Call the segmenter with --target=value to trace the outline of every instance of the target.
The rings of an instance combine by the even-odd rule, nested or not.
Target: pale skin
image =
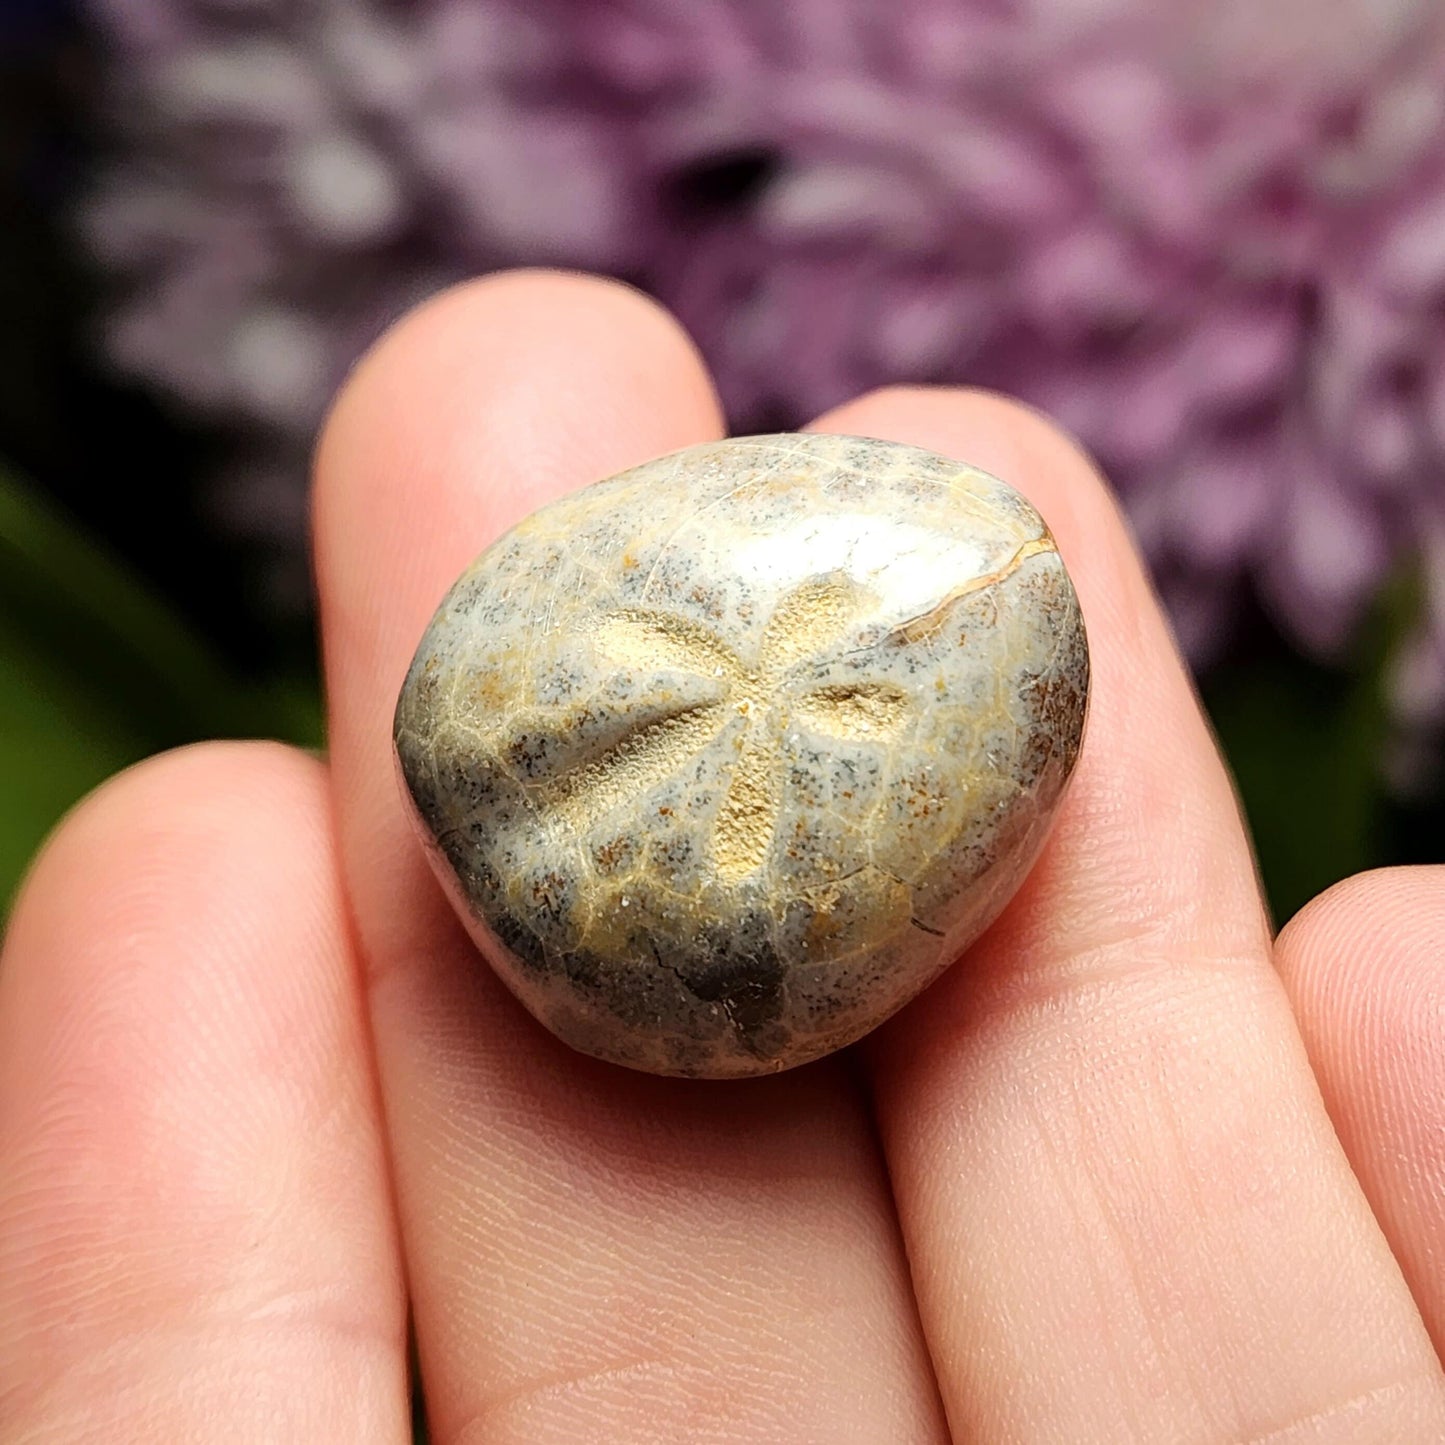
[[[13,1442],[406,1441],[410,1313],[435,1440],[451,1445],[605,1442],[900,1442],[1437,1442],[1445,1438],[1445,868],[1369,874],[1332,889],[1273,941],[1228,778],[1113,500],[1087,459],[1042,417],[994,395],[897,389],[861,397],[815,425],[920,444],[981,465],[1023,489],[1049,520],[1079,589],[1095,660],[1091,721],[1076,779],[1042,861],[998,924],[941,983],[854,1052],[778,1078],[733,1085],[645,1078],[571,1055],[529,1020],[480,964],[433,881],[404,814],[390,756],[389,717],[412,647],[447,584],[503,527],[558,494],[722,430],[704,367],[674,322],[624,287],[577,277],[523,272],[456,289],[399,324],[352,376],[328,423],[317,461],[315,533],[332,733],[326,762],[266,744],[210,744],[151,761],[108,784],[63,825],[36,865],[14,915],[0,969],[0,1440]]]

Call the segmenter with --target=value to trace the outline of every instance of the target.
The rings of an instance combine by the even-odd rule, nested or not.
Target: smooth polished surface
[[[1047,529],[1029,503],[1000,481],[944,457],[895,443],[822,435],[778,435],[696,446],[585,489],[537,511],[481,555],[445,598],[414,657],[396,712],[397,757],[440,875],[487,957],[520,1000],[563,1040],[592,1055],[658,1073],[731,1078],[795,1066],[856,1040],[916,995],[995,917],[1035,859],[1078,752],[1086,707],[1089,661],[1075,594]]]

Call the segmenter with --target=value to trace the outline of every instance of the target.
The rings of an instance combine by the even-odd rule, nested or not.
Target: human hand
[[[1114,504],[1083,457],[1044,420],[997,397],[954,391],[880,392],[825,416],[818,427],[912,442],[976,463],[1018,485],[1046,515],[1077,584],[1091,637],[1095,685],[1085,751],[1050,844],[1019,896],[960,966],[856,1051],[777,1078],[730,1085],[646,1078],[570,1054],[527,1018],[479,960],[433,881],[404,811],[391,760],[390,711],[416,639],[446,585],[502,528],[562,491],[720,432],[718,408],[698,360],[670,320],[624,288],[574,277],[519,273],[454,291],[407,320],[359,367],[335,409],[319,454],[315,527],[333,746],[328,764],[269,745],[212,744],[152,761],[111,783],[66,822],[37,865],[16,911],[0,972],[0,1439],[8,1442],[401,1441],[408,1437],[408,1300],[436,1442],[812,1442],[1437,1441],[1445,1439],[1445,1037],[1438,940],[1445,932],[1445,869],[1370,875],[1336,889],[1289,927],[1274,951],[1229,782]]]

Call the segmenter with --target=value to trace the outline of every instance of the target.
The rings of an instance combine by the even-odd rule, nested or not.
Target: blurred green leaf
[[[234,677],[190,629],[104,548],[82,534],[33,492],[0,471],[0,918],[31,854],[64,811],[109,774],[156,751],[206,737],[271,736],[310,746],[319,745],[322,733],[320,704],[314,687],[303,683],[247,684]]]
[[[1314,664],[1281,645],[1249,663],[1223,666],[1204,688],[1205,701],[1232,770],[1254,839],[1262,877],[1276,921],[1283,924],[1307,902],[1336,881],[1381,862],[1387,809],[1380,763],[1389,732],[1382,680],[1384,666],[1418,614],[1419,598],[1410,578],[1388,589],[1362,633],[1347,667],[1327,668]]]

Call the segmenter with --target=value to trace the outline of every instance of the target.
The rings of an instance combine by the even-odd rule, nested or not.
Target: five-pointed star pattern
[[[716,681],[719,696],[660,715],[655,712],[595,760],[561,775],[549,784],[547,803],[570,823],[584,824],[675,772],[718,736],[733,716],[745,719],[726,794],[718,811],[712,835],[712,865],[722,883],[735,883],[757,871],[767,858],[783,807],[782,740],[795,725],[851,742],[887,740],[903,728],[908,714],[908,695],[890,683],[864,681],[801,687],[795,674],[831,643],[841,642],[858,613],[863,591],[842,573],[806,580],[784,596],[770,619],[752,665],[708,629],[688,619],[657,610],[628,608],[604,616],[591,638],[598,654],[615,665],[648,672],[673,670]]]

